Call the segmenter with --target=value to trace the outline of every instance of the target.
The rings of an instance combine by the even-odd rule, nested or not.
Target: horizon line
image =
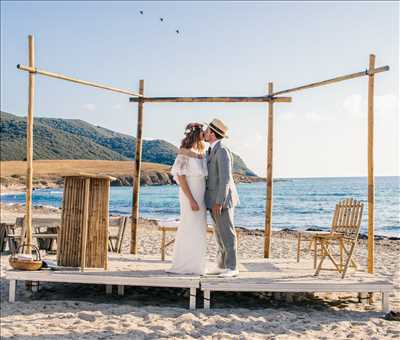
[[[359,176],[317,176],[299,177],[273,177],[273,179],[318,179],[316,178],[325,179],[344,178],[368,178],[367,174],[362,176],[358,175]],[[396,175],[376,175],[374,176],[375,178],[380,177],[400,177],[400,174]]]

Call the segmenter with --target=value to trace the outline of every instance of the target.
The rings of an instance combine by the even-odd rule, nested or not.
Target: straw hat
[[[228,129],[228,127],[219,119],[214,119],[208,124],[209,123],[205,123],[209,128],[220,135],[225,138],[229,138],[228,133],[227,135]]]

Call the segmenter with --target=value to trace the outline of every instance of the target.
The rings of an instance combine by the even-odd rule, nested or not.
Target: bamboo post
[[[91,178],[85,178],[84,181],[84,201],[83,222],[83,226],[81,244],[81,258],[80,256],[81,271],[83,271],[86,265],[86,254],[87,240],[88,230],[89,208],[90,185]]]
[[[26,188],[26,234],[26,244],[32,244],[32,193],[33,171],[33,115],[34,105],[35,83],[35,77],[34,73],[30,72],[29,75],[29,88],[28,103],[27,126],[27,142],[26,146],[27,158],[27,165]],[[34,39],[33,35],[28,35],[29,65],[30,67],[34,67],[35,62],[34,53],[35,55],[34,44]],[[31,246],[26,248],[27,253],[31,254]]]
[[[142,143],[143,111],[144,102],[141,99],[138,103],[138,107],[137,130],[136,139],[135,162],[135,170],[133,188],[132,216],[131,225],[131,247],[130,251],[132,255],[137,253],[137,232],[139,216],[139,202],[140,180],[141,167],[142,147]],[[139,80],[139,95],[142,96],[144,95],[144,80]]]
[[[272,180],[273,158],[273,103],[271,100],[268,104],[268,125],[267,148],[267,166],[266,195],[266,206],[265,221],[264,244],[264,258],[269,258],[270,256],[271,245],[272,223]],[[273,83],[269,81],[268,86],[268,93],[270,96],[273,92]]]
[[[368,272],[373,274],[374,270],[374,81],[375,59],[375,55],[370,54],[369,58],[368,81]]]

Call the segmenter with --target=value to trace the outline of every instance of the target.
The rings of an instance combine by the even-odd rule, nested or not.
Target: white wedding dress
[[[199,207],[199,211],[192,211],[189,200],[180,187],[179,189],[180,211],[180,220],[175,239],[173,254],[172,265],[168,272],[174,273],[203,275],[205,273],[207,241],[206,239],[207,227],[206,209],[204,197],[206,187],[207,163],[206,159],[201,159],[179,154],[178,155],[171,170],[175,180],[179,185],[178,175],[185,175],[190,190]]]

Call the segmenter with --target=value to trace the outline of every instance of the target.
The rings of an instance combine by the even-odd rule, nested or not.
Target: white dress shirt
[[[211,148],[211,152],[213,149],[217,144],[218,142],[219,144],[220,140],[218,140],[214,141],[213,144],[212,142],[210,146]]]

